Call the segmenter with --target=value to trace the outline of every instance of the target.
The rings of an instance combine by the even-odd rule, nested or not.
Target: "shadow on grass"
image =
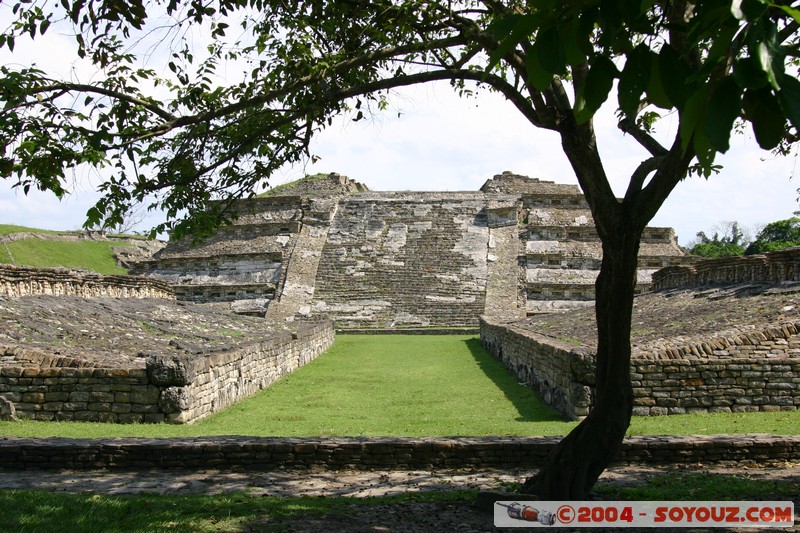
[[[475,497],[474,491],[468,491],[422,495],[401,495],[378,498],[306,497],[281,498],[252,496],[244,493],[174,496],[145,494],[135,495],[69,494],[27,490],[23,491],[0,491],[0,531],[68,531],[72,533],[201,532],[341,531],[352,531],[353,525],[358,526],[378,520],[378,524],[371,525],[391,526],[397,515],[382,517],[382,507],[391,505],[395,514],[405,507],[410,511],[418,504],[465,509]]]
[[[479,367],[485,374],[504,394],[517,410],[520,416],[515,420],[525,422],[564,421],[559,413],[547,406],[535,391],[518,383],[516,377],[498,361],[491,357],[486,351],[478,338],[474,338],[464,341]]]

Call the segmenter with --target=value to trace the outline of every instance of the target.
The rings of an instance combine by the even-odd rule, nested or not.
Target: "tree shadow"
[[[213,531],[265,532],[270,531],[430,531],[435,530],[450,531],[461,525],[469,525],[471,530],[485,531],[491,528],[491,517],[479,513],[471,504],[475,496],[475,491],[442,493],[437,495],[401,494],[379,498],[325,497],[266,497],[239,492],[216,495],[179,495],[145,494],[110,495],[91,493],[70,494],[35,490],[14,491],[0,491],[0,531],[72,531],[78,533],[98,532],[111,533],[172,531],[182,532]]]
[[[525,422],[547,422],[551,421],[564,422],[563,418],[558,412],[547,406],[538,394],[533,390],[519,383],[516,377],[505,367],[485,350],[479,338],[472,338],[464,341],[477,364],[484,373],[504,394],[517,410],[520,415],[515,420]]]

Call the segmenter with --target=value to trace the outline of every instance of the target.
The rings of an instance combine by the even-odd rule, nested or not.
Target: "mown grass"
[[[245,493],[232,493],[216,495],[122,495],[72,494],[34,490],[0,491],[0,531],[69,531],[73,533],[160,532],[285,531],[288,520],[297,526],[312,518],[325,522],[326,515],[340,521],[343,516],[356,516],[374,506],[418,502],[444,502],[451,505],[461,505],[469,513],[476,491],[428,492],[369,498],[335,497],[301,497],[283,498],[256,496]],[[690,473],[664,475],[642,480],[634,486],[622,488],[604,487],[601,481],[595,489],[599,497],[606,500],[649,501],[785,500],[800,490],[796,483],[754,479],[738,476]]]
[[[22,232],[29,233],[50,233],[54,234],[59,232],[28,227],[10,224],[0,224],[0,235],[5,235],[13,233],[18,233]]]
[[[4,253],[6,257],[0,257],[0,261],[11,262],[13,257],[13,264],[37,267],[61,267],[88,270],[103,274],[126,274],[127,270],[117,266],[111,247],[124,246],[126,244],[117,242],[84,240],[76,241],[64,241],[28,239],[7,243],[0,249],[0,253]]]
[[[785,499],[800,494],[800,484],[791,481],[751,478],[744,475],[734,475],[703,473],[671,473],[652,477],[645,482],[628,487],[612,486],[603,486],[601,481],[596,488],[597,493],[607,500],[617,499],[631,501],[639,500],[656,501],[692,500],[696,501],[743,500]]]
[[[75,494],[53,493],[35,490],[0,491],[0,531],[31,532],[67,531],[74,533],[183,532],[286,531],[277,522],[293,518],[299,520],[335,513],[344,513],[353,506],[368,506],[416,501],[428,502],[435,501],[467,503],[475,497],[475,491],[416,494],[368,498],[333,497],[328,498],[298,497],[285,498],[254,496],[243,493],[215,495],[123,495]]]
[[[40,239],[23,239],[0,245],[0,263],[13,264],[43,268],[52,267],[62,267],[93,271],[102,274],[126,274],[127,270],[120,267],[116,264],[112,248],[129,245],[124,242],[83,240],[75,241],[63,241]],[[61,232],[8,224],[0,224],[0,235],[6,235],[14,233],[77,234],[82,232]],[[120,236],[128,238],[145,238],[140,236]]]
[[[193,425],[138,424],[132,425],[67,422],[0,422],[0,435],[39,437],[53,436],[98,438],[111,437],[183,437],[212,435],[285,436],[398,436],[564,435],[574,427],[575,422],[564,422],[529,389],[518,384],[515,378],[485,352],[476,336],[394,335],[340,335],[327,353],[258,394]],[[651,417],[634,417],[629,434],[683,434],[753,433],[798,434],[800,427],[800,411],[770,413],[745,413]]]

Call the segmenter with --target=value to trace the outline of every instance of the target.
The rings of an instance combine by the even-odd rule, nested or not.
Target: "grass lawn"
[[[0,422],[0,435],[84,437],[96,438],[133,436],[154,437],[221,435],[278,436],[403,436],[564,435],[574,427],[575,422],[564,422],[530,390],[518,384],[515,378],[485,352],[476,336],[394,335],[340,335],[327,353],[258,394],[193,425],[173,425],[159,424],[133,425],[63,422]],[[754,433],[797,434],[800,427],[800,411],[784,412],[634,417],[629,434],[687,434]]]
[[[0,261],[10,262],[13,256],[13,264],[37,267],[62,267],[89,270],[103,274],[126,274],[127,270],[117,266],[111,247],[125,246],[124,243],[105,241],[92,241],[88,240],[74,241],[64,241],[27,239],[8,243],[4,247],[0,247]]]
[[[8,224],[0,224],[0,235],[7,235],[7,234],[24,232],[29,233],[59,233],[51,230],[46,230],[16,225]]]
[[[343,516],[352,520],[373,508],[379,513],[382,505],[441,502],[452,506],[463,506],[464,512],[472,512],[471,505],[475,498],[475,491],[432,492],[368,498],[330,497],[320,498],[305,497],[285,498],[256,496],[245,493],[213,495],[130,495],[72,494],[34,490],[0,491],[0,531],[68,531],[72,533],[111,532],[125,533],[166,531],[175,532],[280,531],[309,530],[301,527],[310,519],[341,521]],[[701,500],[785,500],[787,495],[796,494],[800,488],[792,482],[750,479],[742,476],[699,474],[668,474],[641,480],[637,486],[620,489],[603,486],[602,480],[596,487],[597,494],[604,500],[652,501]],[[288,522],[301,529],[287,528]]]

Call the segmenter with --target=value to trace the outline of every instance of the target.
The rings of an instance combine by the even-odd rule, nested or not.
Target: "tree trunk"
[[[619,450],[631,419],[633,399],[630,372],[631,347],[630,342],[631,321],[641,228],[626,228],[622,226],[614,234],[603,239],[603,257],[600,273],[596,282],[596,316],[598,331],[598,341],[596,359],[594,405],[588,416],[553,449],[540,472],[524,482],[523,492],[533,494],[542,499],[557,500],[584,500],[599,477]]]

